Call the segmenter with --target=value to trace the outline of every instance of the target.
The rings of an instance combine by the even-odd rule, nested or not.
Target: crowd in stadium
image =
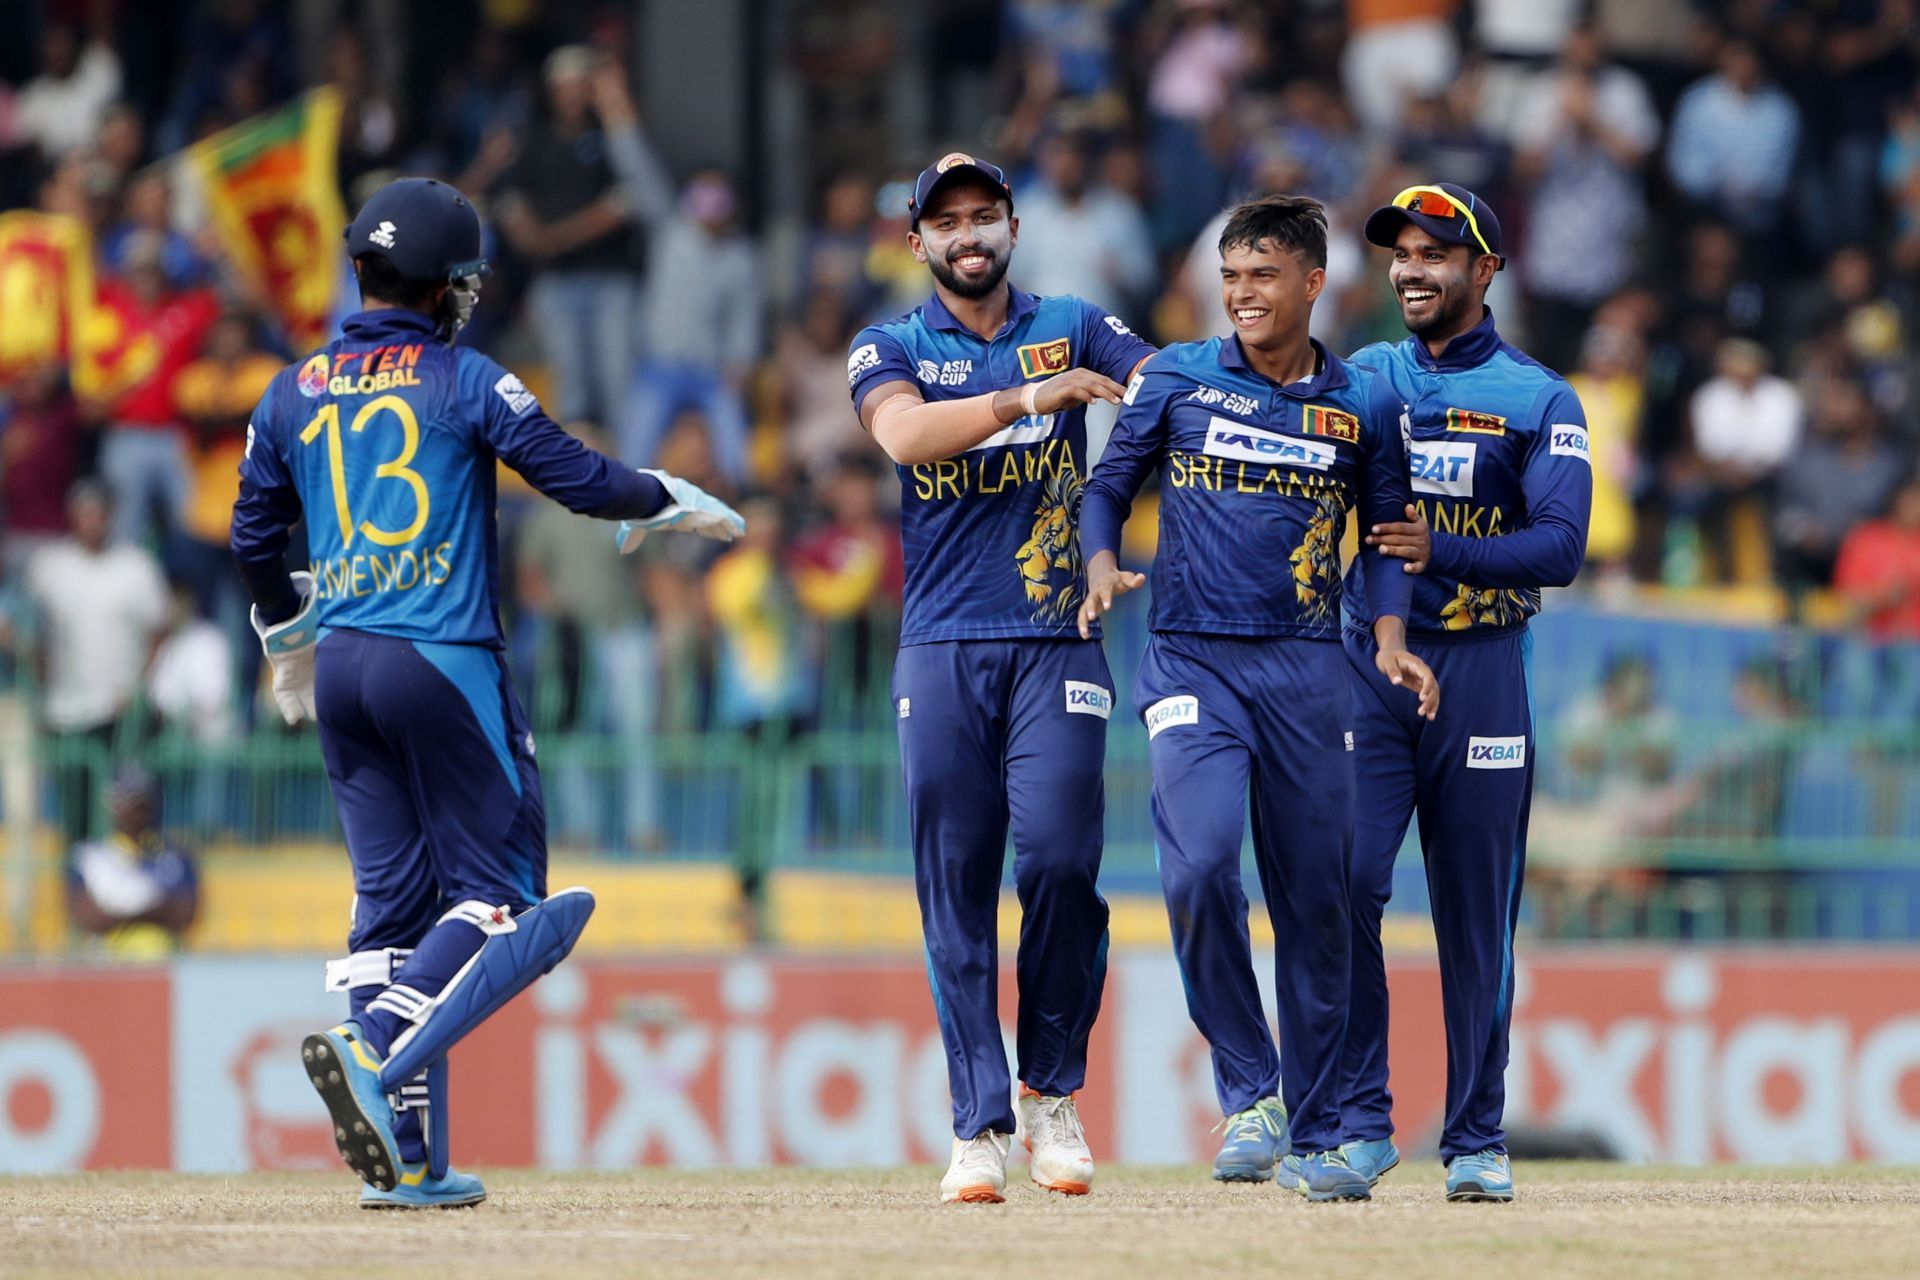
[[[666,539],[623,562],[602,527],[503,488],[502,601],[516,645],[560,677],[543,717],[564,727],[751,726],[810,715],[825,623],[885,627],[902,586],[893,475],[858,427],[843,379],[848,334],[919,301],[927,278],[906,248],[906,178],[930,157],[819,140],[808,210],[773,209],[747,173],[669,169],[652,141],[622,54],[633,45],[620,5],[483,5],[427,40],[406,5],[209,0],[164,32],[166,6],[46,3],[0,56],[0,207],[67,212],[91,229],[103,305],[158,355],[144,380],[106,402],[76,396],[59,366],[32,370],[0,387],[0,640],[42,678],[43,722],[56,734],[110,738],[142,695],[152,718],[211,742],[246,731],[260,663],[224,546],[249,411],[292,350],[205,215],[178,149],[324,83],[342,92],[338,179],[347,209],[394,173],[435,173],[474,196],[488,218],[494,274],[465,336],[529,378],[553,416],[635,465],[659,465],[729,497],[748,516],[749,538],[727,550]],[[1733,585],[1838,595],[1837,614],[1881,637],[1920,638],[1920,415],[1920,30],[1911,1],[1415,0],[1256,4],[1219,0],[949,0],[910,22],[884,2],[796,3],[796,72],[815,102],[856,102],[878,66],[940,63],[920,84],[936,137],[992,157],[1011,173],[1021,236],[1011,276],[1024,289],[1085,295],[1162,343],[1221,331],[1213,246],[1221,207],[1249,191],[1305,192],[1326,202],[1336,235],[1317,331],[1337,351],[1403,335],[1382,265],[1357,234],[1363,213],[1409,182],[1443,178],[1477,191],[1501,212],[1511,259],[1491,298],[1504,331],[1572,378],[1590,420],[1596,487],[1585,591]],[[702,670],[705,697],[661,696],[651,671]]]

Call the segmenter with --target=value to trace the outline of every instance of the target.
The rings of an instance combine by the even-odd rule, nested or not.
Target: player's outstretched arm
[[[1122,409],[1106,449],[1083,492],[1079,536],[1087,566],[1089,590],[1077,617],[1081,636],[1090,639],[1093,622],[1112,608],[1116,598],[1146,585],[1145,575],[1120,569],[1116,557],[1123,527],[1139,488],[1164,457],[1166,444],[1165,413],[1173,378],[1157,375],[1150,383],[1146,371],[1136,368],[1122,402]]]
[[[927,402],[911,381],[897,380],[880,383],[863,395],[860,407],[861,422],[896,464],[910,465],[947,459],[969,450],[1022,418],[1050,414],[1098,400],[1119,404],[1125,389],[1112,379],[1092,370],[1075,368],[1043,381],[955,400]]]
[[[1440,703],[1440,688],[1436,677],[1425,662],[1405,647],[1405,619],[1390,615],[1381,615],[1374,621],[1373,632],[1376,643],[1375,663],[1378,670],[1395,686],[1407,688],[1418,697],[1418,714],[1431,721],[1436,718]]]

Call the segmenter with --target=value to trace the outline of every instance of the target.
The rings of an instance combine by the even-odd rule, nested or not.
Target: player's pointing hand
[[[1414,504],[1408,504],[1405,509],[1408,518],[1406,522],[1383,523],[1372,526],[1366,543],[1379,549],[1381,554],[1405,560],[1403,568],[1408,573],[1422,573],[1426,569],[1431,553],[1431,538],[1429,524]]]
[[[1115,599],[1145,585],[1146,579],[1142,573],[1120,570],[1112,552],[1099,552],[1094,555],[1088,567],[1088,594],[1079,611],[1078,620],[1079,633],[1083,639],[1091,639],[1091,626],[1099,617],[1112,610]]]
[[[1125,388],[1115,380],[1090,369],[1074,368],[1039,383],[1033,395],[1033,411],[1038,414],[1051,414],[1100,399],[1118,405],[1125,397]]]

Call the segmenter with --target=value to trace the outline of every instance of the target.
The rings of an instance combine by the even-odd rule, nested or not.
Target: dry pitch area
[[[1533,1163],[1518,1168],[1522,1200],[1510,1206],[1445,1204],[1437,1164],[1402,1167],[1363,1205],[1311,1206],[1270,1186],[1215,1187],[1200,1169],[1105,1168],[1094,1196],[1071,1200],[1016,1186],[1003,1206],[951,1207],[935,1203],[938,1171],[567,1175],[501,1171],[488,1178],[492,1199],[475,1210],[377,1214],[356,1209],[348,1176],[268,1175],[227,1178],[156,1174],[0,1179],[0,1277],[255,1276],[308,1273],[355,1277],[595,1277],[896,1276],[1179,1277],[1295,1273],[1414,1277],[1771,1277],[1920,1275],[1920,1170],[1685,1170]]]

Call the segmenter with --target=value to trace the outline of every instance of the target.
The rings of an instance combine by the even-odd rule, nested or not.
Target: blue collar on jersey
[[[953,316],[935,291],[919,309],[929,326],[937,330],[959,331],[978,338],[977,334]],[[1008,316],[1002,331],[1016,323],[1027,315],[1038,309],[1041,300],[1038,296],[1022,291],[1008,283],[1010,298]]]
[[[355,342],[378,342],[416,338],[432,339],[437,329],[437,321],[432,317],[405,308],[390,307],[356,312],[346,318],[342,326],[344,337]]]
[[[1310,344],[1316,354],[1320,370],[1308,379],[1288,384],[1273,383],[1279,392],[1290,397],[1305,399],[1346,385],[1350,380],[1347,374],[1345,363],[1332,355],[1319,340],[1310,338]],[[1236,333],[1223,339],[1220,344],[1218,362],[1223,367],[1242,371],[1264,379],[1247,361]]]
[[[1502,346],[1491,309],[1485,307],[1485,314],[1476,326],[1452,339],[1438,358],[1432,356],[1424,341],[1411,334],[1406,342],[1417,363],[1430,372],[1470,369],[1486,363]]]

